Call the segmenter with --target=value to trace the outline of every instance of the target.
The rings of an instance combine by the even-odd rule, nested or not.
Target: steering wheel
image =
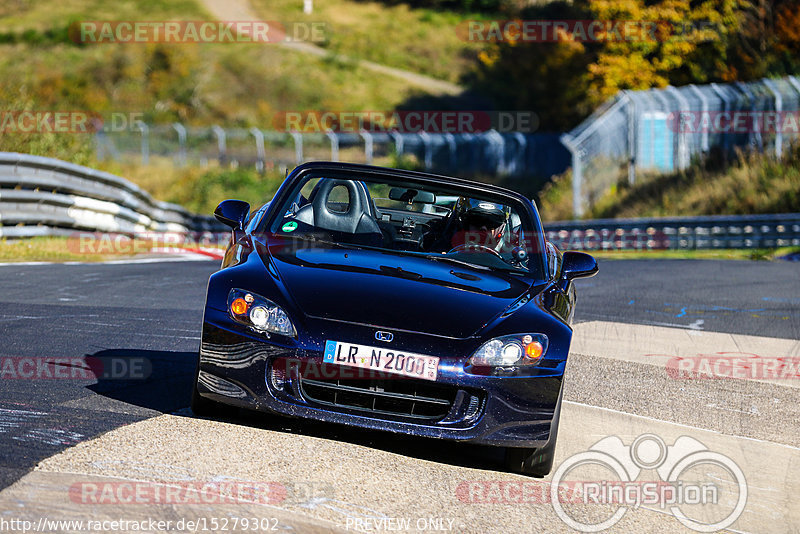
[[[481,252],[486,252],[491,253],[501,259],[503,258],[497,251],[489,247],[482,245],[473,243],[471,244],[466,244],[466,243],[457,246],[451,249],[447,254],[463,251],[476,249]]]

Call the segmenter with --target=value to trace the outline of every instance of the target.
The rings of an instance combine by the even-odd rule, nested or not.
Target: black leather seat
[[[347,241],[368,245],[379,246],[383,243],[383,235],[379,226],[371,212],[374,207],[366,189],[361,183],[351,180],[327,179],[322,178],[310,195],[310,203],[302,207],[295,215],[295,220],[311,225],[321,230],[334,233],[342,234],[341,238]],[[333,189],[338,186],[344,186],[348,191],[349,203],[346,211],[340,212],[331,210],[328,205],[328,200]]]

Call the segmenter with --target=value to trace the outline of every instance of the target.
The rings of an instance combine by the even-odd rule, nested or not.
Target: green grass
[[[466,21],[498,18],[489,14],[456,12],[443,9],[414,8],[404,3],[389,5],[381,2],[348,0],[319,0],[314,3],[314,12],[308,16],[302,13],[302,0],[252,0],[251,4],[258,15],[265,20],[309,22],[322,22],[326,24],[325,41],[319,44],[332,52],[408,70],[455,83],[474,66],[477,57],[485,45],[463,39],[456,29]]]
[[[332,56],[316,57],[268,44],[108,44],[79,46],[64,36],[69,23],[80,20],[200,20],[210,18],[196,0],[123,0],[112,3],[96,0],[12,0],[0,3],[0,109],[6,111],[38,110],[88,111],[108,117],[112,113],[135,113],[151,125],[179,121],[189,125],[256,126],[271,130],[283,111],[308,110],[392,110],[404,101],[424,95],[419,89],[395,77],[383,76]],[[250,169],[226,170],[213,167],[177,169],[154,153],[147,167],[119,162],[95,160],[91,134],[52,134],[7,132],[0,135],[0,150],[48,156],[108,171],[137,183],[157,199],[175,202],[199,213],[210,213],[221,199],[236,197],[258,205],[270,198],[284,177],[276,171],[261,177]],[[462,57],[453,51],[465,45],[454,33],[441,32],[468,15],[409,8],[401,5],[378,9],[378,4],[333,0],[329,3],[317,2],[313,21],[329,17],[328,48],[381,62],[383,58],[373,55],[382,51],[393,56],[393,66],[414,68],[414,63],[426,72],[441,68],[440,75],[447,80],[459,69],[448,63]],[[261,1],[255,4],[264,20],[302,21],[301,2],[276,2],[277,12]],[[399,56],[409,54],[411,63],[404,63]],[[390,164],[386,157],[376,164]]]
[[[404,101],[426,95],[424,91],[395,77],[381,75],[348,62],[305,54],[275,45],[259,43],[174,44],[144,43],[79,45],[64,37],[64,29],[75,20],[196,20],[210,18],[193,0],[103,3],[99,0],[74,0],[33,2],[14,0],[0,8],[0,109],[8,109],[17,100],[29,101],[33,109],[89,111],[105,115],[115,112],[139,113],[147,123],[183,122],[188,124],[257,127],[271,130],[282,112],[300,110],[392,110]]]
[[[776,249],[723,249],[701,250],[661,250],[639,251],[586,251],[596,258],[605,260],[636,259],[662,260],[677,259],[712,260],[745,260],[770,261],[792,253],[800,253],[800,247],[784,247]]]
[[[252,169],[224,169],[213,167],[208,169],[190,168],[162,174],[157,179],[153,179],[147,168],[131,168],[131,172],[127,174],[130,179],[155,196],[181,205],[193,212],[210,215],[218,204],[223,200],[232,198],[246,201],[256,208],[272,198],[284,179],[284,175],[277,170],[261,176]]]
[[[126,237],[107,234],[96,240],[80,235],[73,237],[40,237],[9,240],[5,238],[0,239],[0,262],[31,262],[35,261],[60,262],[94,262],[126,259],[144,255],[163,256],[164,252],[152,252],[152,248],[193,248],[198,247],[209,248],[223,248],[217,243],[170,243],[141,239],[130,239]]]
[[[87,246],[82,250],[77,240],[65,237],[38,237],[10,240],[0,238],[0,262],[19,262],[38,261],[65,262],[69,261],[92,262],[129,258],[134,254],[96,253],[101,249]],[[131,242],[131,252],[136,251],[144,252],[149,251],[149,244],[141,241]]]
[[[780,162],[770,156],[758,154],[740,155],[729,167],[722,167],[716,162],[694,165],[684,172],[665,175],[648,175],[640,173],[637,183],[631,187],[626,181],[620,182],[588,208],[584,218],[612,218],[714,215],[740,215],[800,212],[800,144],[788,152]],[[572,190],[571,175],[568,171],[545,186],[538,196],[540,211],[545,221],[572,219]]]
[[[587,209],[585,219],[683,216],[740,214],[788,213],[800,211],[800,147],[794,147],[781,162],[761,154],[741,155],[726,169],[713,161],[704,165],[696,164],[685,172],[666,175],[640,175],[637,185],[629,186],[626,181],[619,183]],[[613,251],[589,251],[592,255],[604,259],[702,259],[769,260],[800,250],[796,248],[777,249]],[[538,194],[537,202],[541,216],[545,222],[572,219],[572,191],[571,170],[547,184]]]
[[[271,199],[285,178],[285,174],[276,168],[260,175],[250,166],[236,169],[222,168],[215,164],[204,167],[175,168],[171,160],[162,158],[151,158],[151,165],[145,166],[108,161],[95,163],[94,167],[123,177],[139,186],[155,198],[178,204],[196,213],[209,215],[222,200],[233,198],[243,200],[254,206],[259,206]],[[377,158],[372,162],[376,165],[415,169],[418,167],[413,159],[405,157],[399,162],[392,156]]]
[[[149,253],[152,243],[145,240],[126,241],[115,253],[109,253],[108,242],[85,242],[82,249],[76,240],[64,237],[39,237],[12,240],[0,239],[0,262],[29,262],[34,261],[67,262],[71,261],[92,262],[125,259]],[[754,260],[769,261],[788,254],[800,252],[797,246],[777,249],[736,250],[658,251],[604,251],[590,252],[595,258],[603,260],[619,260],[623,259],[648,260],[691,259],[700,260],[712,259],[717,260]]]
[[[345,110],[391,110],[406,99],[420,94],[419,90],[394,77],[383,77],[345,63],[328,61],[277,47],[254,44],[212,44],[171,46],[160,44],[99,45],[80,47],[64,44],[42,47],[23,44],[0,45],[0,98],[5,97],[0,103],[5,110],[22,92],[38,110],[68,110],[96,112],[106,116],[113,112],[138,113],[148,123],[168,123],[174,121],[204,125],[213,124],[251,126],[272,129],[276,126],[275,117],[283,111],[340,109]]]
[[[208,14],[193,0],[117,0],[110,2],[103,0],[3,0],[0,4],[0,28],[7,31],[14,30],[22,31],[30,29],[44,30],[51,27],[64,25],[66,21],[81,20],[93,21],[116,20],[146,20],[150,21],[176,19],[189,16],[195,19],[208,18]]]

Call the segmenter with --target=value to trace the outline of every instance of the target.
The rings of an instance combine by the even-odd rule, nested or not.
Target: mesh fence
[[[295,133],[250,129],[211,127],[190,127],[179,124],[165,125],[140,124],[132,130],[99,132],[96,138],[98,156],[148,164],[160,158],[178,166],[192,165],[253,166],[258,169],[289,168],[304,162],[324,160],[384,164],[394,161],[404,161],[430,171],[472,175],[478,174],[544,178],[564,172],[570,164],[570,155],[561,143],[557,134],[539,133],[502,133],[492,130],[475,134],[461,133],[334,132],[322,133]]]
[[[746,83],[695,85],[638,91],[624,91],[606,104],[572,131],[560,137],[571,154],[573,177],[573,213],[577,218],[602,195],[622,179],[635,184],[639,170],[664,173],[683,170],[712,151],[719,152],[723,158],[731,157],[737,149],[754,150],[772,154],[779,158],[800,136],[800,80],[790,77]]]

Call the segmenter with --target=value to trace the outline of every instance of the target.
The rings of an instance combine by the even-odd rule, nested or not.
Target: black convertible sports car
[[[212,415],[229,406],[388,431],[502,447],[510,470],[542,476],[551,470],[558,426],[564,372],[572,335],[575,278],[595,275],[598,266],[591,256],[577,252],[561,253],[545,239],[535,204],[521,195],[499,187],[460,179],[408,171],[340,163],[310,163],[295,168],[270,202],[251,214],[248,203],[227,199],[216,208],[215,217],[232,228],[232,239],[221,268],[209,281],[192,407],[198,415]]]

